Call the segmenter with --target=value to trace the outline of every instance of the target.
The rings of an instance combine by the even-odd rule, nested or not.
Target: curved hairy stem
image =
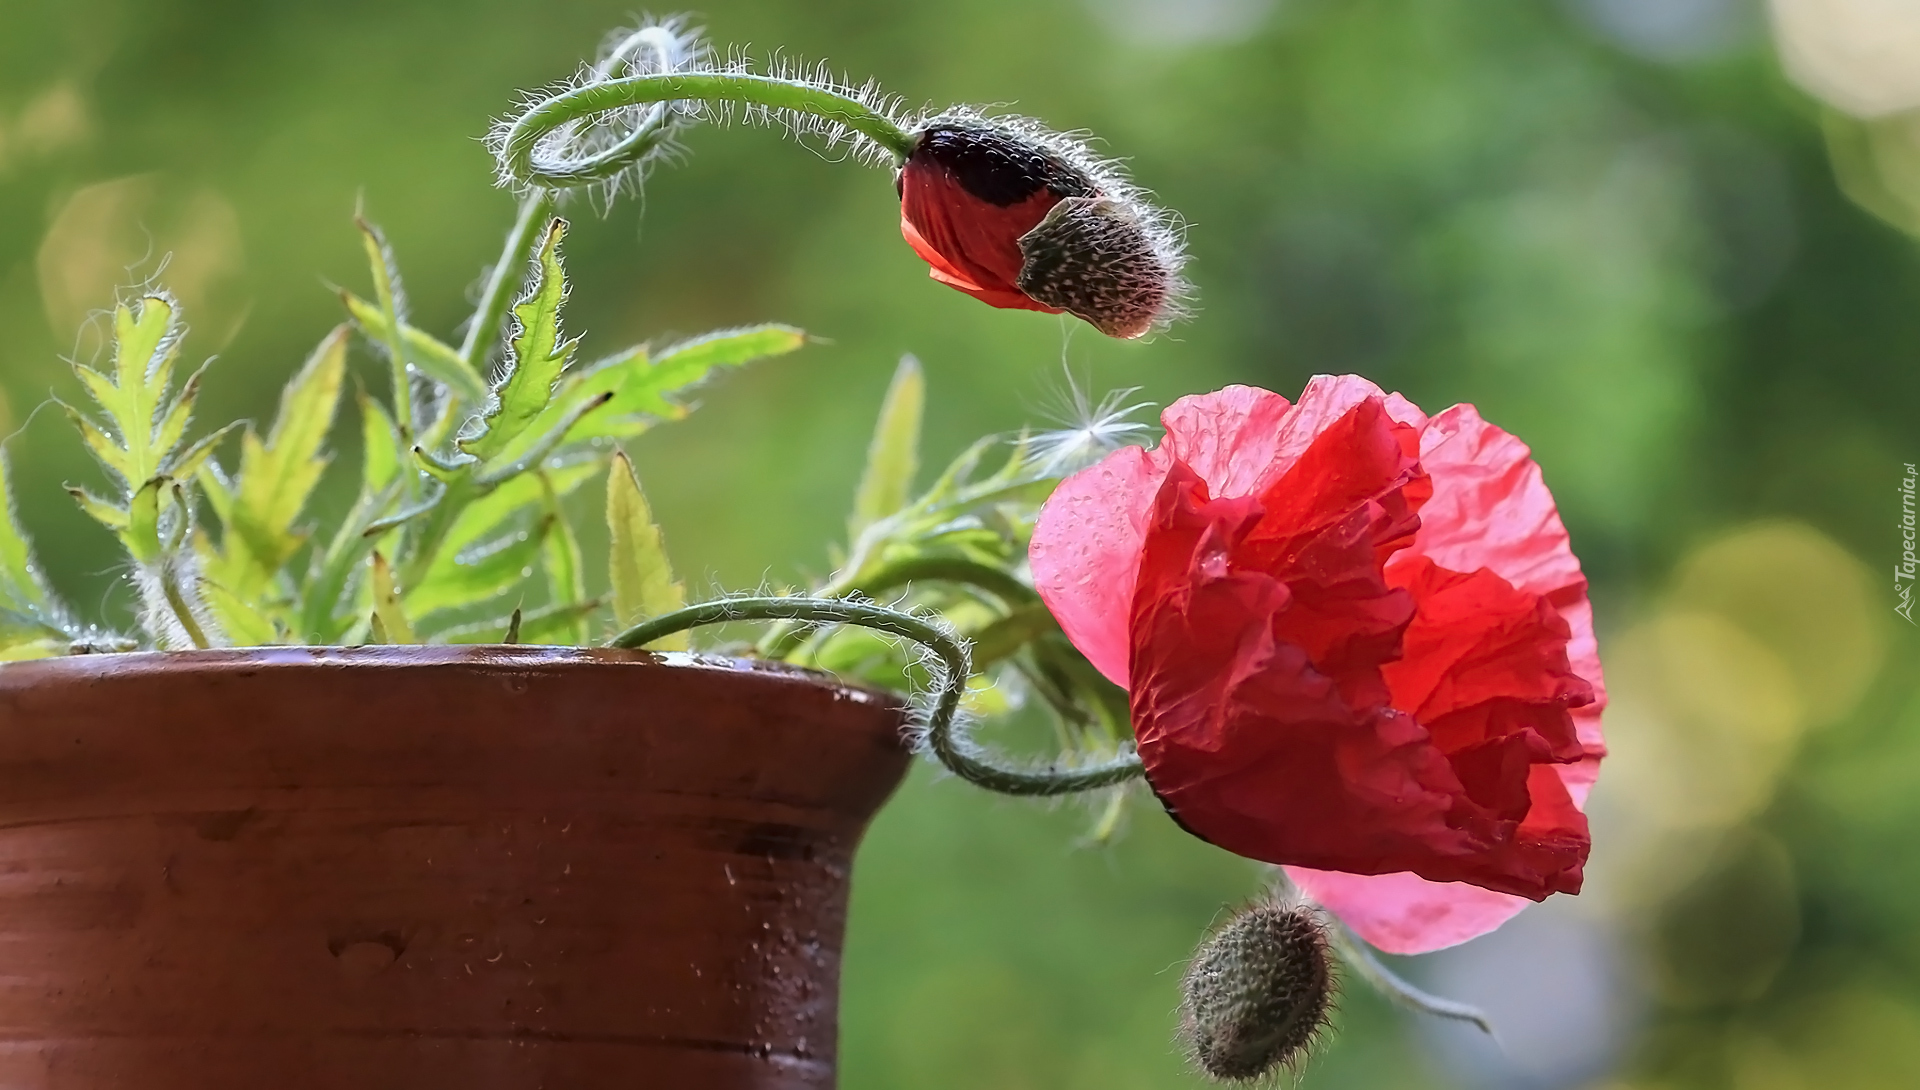
[[[549,97],[526,110],[506,128],[497,150],[503,175],[522,187],[568,188],[601,180],[619,172],[635,158],[631,137],[599,153],[569,157],[544,153],[541,144],[548,134],[606,113],[638,106],[690,100],[739,103],[821,117],[864,135],[902,160],[911,152],[915,139],[882,113],[852,97],[805,82],[747,73],[665,72],[598,81]]]
[[[1129,750],[1097,765],[1074,768],[1024,767],[1012,763],[975,742],[956,719],[972,668],[969,650],[944,622],[865,602],[825,598],[758,597],[718,600],[667,613],[632,626],[609,642],[611,647],[638,648],[669,635],[714,623],[754,620],[795,620],[816,624],[851,624],[913,641],[928,649],[938,661],[936,700],[926,719],[925,742],[930,752],[950,771],[974,784],[1001,793],[1026,796],[1053,796],[1109,786],[1141,775],[1139,756]]]
[[[1005,570],[982,563],[955,557],[915,557],[889,565],[862,579],[834,582],[816,592],[815,597],[836,598],[851,595],[876,599],[915,582],[934,581],[961,584],[984,591],[1011,608],[1040,602],[1036,591]],[[784,624],[775,627],[757,645],[756,652],[764,657],[784,659],[802,647],[812,632],[809,625]]]

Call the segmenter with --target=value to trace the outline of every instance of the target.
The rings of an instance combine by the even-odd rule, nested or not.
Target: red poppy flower
[[[957,113],[933,119],[917,132],[915,146],[897,174],[903,238],[931,267],[929,276],[996,307],[1076,314],[1110,335],[1136,338],[1170,317],[1180,291],[1178,247],[1171,234],[1122,177],[1070,141],[1031,125]]]
[[[1437,949],[1492,930],[1531,900],[1578,891],[1590,843],[1582,806],[1604,751],[1598,721],[1604,693],[1584,581],[1553,502],[1526,447],[1463,404],[1432,417],[1357,377],[1319,377],[1294,405],[1270,392],[1239,386],[1179,400],[1162,415],[1167,437],[1155,451],[1127,447],[1064,482],[1042,510],[1030,551],[1035,582],[1068,636],[1105,675],[1129,690],[1136,739],[1150,784],[1174,817],[1197,836],[1244,856],[1285,865],[1305,891],[1380,948],[1399,953]]]

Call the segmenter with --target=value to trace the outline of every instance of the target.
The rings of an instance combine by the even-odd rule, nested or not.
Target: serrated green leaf
[[[263,442],[251,428],[245,433],[231,521],[240,543],[252,554],[256,575],[261,581],[282,569],[305,539],[292,529],[330,459],[322,450],[337,407],[345,373],[348,330],[342,325],[326,337],[282,391],[276,418]],[[244,597],[252,593],[252,585],[229,588]]]
[[[542,488],[543,504],[553,523],[542,550],[542,566],[548,588],[550,603],[583,602],[587,597],[583,559],[580,547],[548,473],[543,471],[534,476]],[[586,644],[589,638],[585,617],[581,616],[569,627],[557,634],[557,641],[577,646]]]
[[[410,644],[418,642],[397,588],[391,567],[381,552],[373,551],[371,558],[372,618],[383,637],[375,642]]]
[[[488,395],[488,387],[483,377],[460,357],[457,350],[418,328],[402,322],[401,339],[409,361],[419,370],[447,389],[466,405],[483,405]],[[360,298],[349,291],[341,290],[341,298],[351,317],[369,339],[385,346],[391,345],[393,337],[385,312],[375,304]]]
[[[459,444],[465,452],[487,463],[508,450],[515,439],[524,434],[546,407],[578,341],[561,340],[560,314],[568,289],[558,249],[566,231],[566,220],[555,218],[549,225],[537,256],[537,272],[529,292],[512,308],[517,327],[509,343],[509,356],[506,373],[496,388],[480,434]]]
[[[904,508],[910,499],[912,481],[918,469],[918,455],[926,385],[920,365],[912,355],[902,357],[885,396],[870,444],[864,471],[857,492],[848,530],[849,541],[854,540],[870,525]]]
[[[75,369],[117,433],[122,455],[109,465],[132,491],[161,471],[165,450],[156,446],[156,430],[183,328],[176,303],[165,293],[151,293],[134,303],[117,306],[114,317],[115,345],[110,376],[81,365]]]
[[[460,553],[444,550],[417,585],[403,591],[409,615],[423,618],[436,611],[455,610],[483,603],[525,582],[540,559],[545,538],[553,526],[553,519],[548,515],[537,520],[532,528]]]
[[[684,588],[674,578],[661,533],[655,522],[629,459],[622,453],[615,454],[607,485],[607,518],[610,532],[609,553],[611,596],[616,628],[625,629],[645,619],[685,607]],[[664,650],[685,650],[691,645],[685,632],[655,642],[652,646]]]

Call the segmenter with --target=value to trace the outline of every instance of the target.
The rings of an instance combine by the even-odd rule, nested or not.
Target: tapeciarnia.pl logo
[[[1920,476],[1914,463],[1906,463],[1899,491],[1901,499],[1901,517],[1898,525],[1901,536],[1901,554],[1894,568],[1895,612],[1912,624],[1916,623],[1913,614],[1913,597],[1916,573],[1916,478]]]

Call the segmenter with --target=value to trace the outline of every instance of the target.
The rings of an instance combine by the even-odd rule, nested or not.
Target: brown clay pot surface
[[[900,708],[886,697],[794,672],[681,655],[518,647],[259,650],[89,656],[0,666],[0,1088],[7,1090],[574,1090],[824,1088],[834,1085],[838,976],[851,858],[865,825],[905,772]]]

